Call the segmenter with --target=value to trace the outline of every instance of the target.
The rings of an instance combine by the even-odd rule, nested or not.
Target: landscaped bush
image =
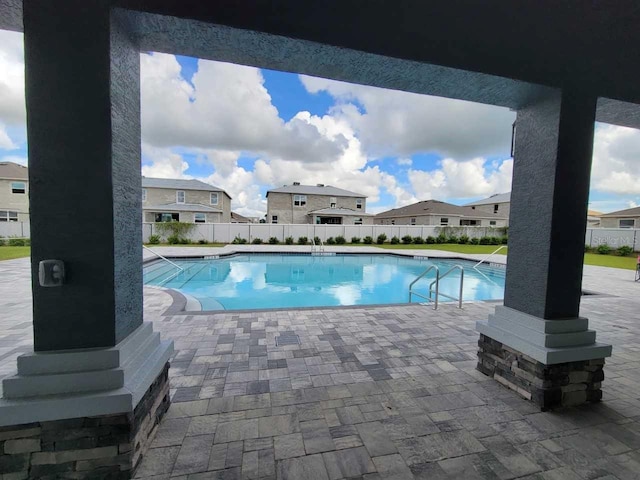
[[[451,244],[458,244],[459,239],[458,238],[457,236],[453,235],[452,235],[448,237],[447,236],[446,243]]]
[[[351,243],[353,244],[357,244],[361,243],[361,238],[359,237],[352,237],[351,239]]]
[[[179,244],[180,242],[180,238],[176,235],[169,235],[171,236],[167,237],[167,243],[172,245]]]
[[[363,243],[366,244],[373,244],[373,238],[370,236],[365,236],[363,240]]]
[[[8,242],[8,246],[25,246],[25,240],[21,238],[10,238]]]
[[[500,237],[500,243],[503,245],[507,245],[508,243],[508,238],[507,236],[504,236]]]
[[[387,239],[387,238],[386,234],[382,233],[383,234],[378,235],[376,242],[378,244],[384,244]]]
[[[209,242],[205,239],[200,239],[199,241],[198,239],[198,244],[203,245],[207,245]]]
[[[149,244],[159,244],[160,242],[160,236],[158,235],[150,235],[148,241]]]
[[[390,241],[391,244],[396,245],[400,243],[400,239],[396,236],[393,236]]]
[[[411,244],[413,241],[413,237],[412,239],[411,235],[406,235],[402,237],[402,243],[405,244]]]
[[[232,242],[232,244],[246,244],[247,242],[247,240],[238,236],[236,236]]]
[[[471,239],[470,242],[473,245],[479,245],[480,243],[480,239],[476,237],[475,237]]]
[[[469,244],[470,239],[469,238],[467,235],[461,235],[458,239],[458,243],[461,244]]]
[[[416,244],[424,244],[425,242],[423,238],[419,236],[417,236],[413,238],[413,243]],[[432,238],[431,236],[430,238]]]
[[[279,244],[279,241],[277,237],[270,237],[268,241],[268,243],[272,245],[276,245]]]
[[[435,244],[436,242],[436,238],[432,236],[428,236],[425,240],[425,243],[430,244]],[[414,243],[419,243],[415,241],[415,239],[414,238]],[[418,238],[420,237],[415,237]]]
[[[618,248],[616,253],[620,256],[627,256],[632,254],[633,253],[633,249],[629,246],[625,245]]]
[[[302,236],[298,238],[298,242],[296,242],[300,245],[307,245],[308,243],[308,237],[304,236]]]
[[[337,236],[335,239],[335,243],[339,245],[342,245],[346,243],[346,240],[344,236]]]
[[[264,241],[260,238],[254,238],[251,243],[257,245],[264,243],[262,242]]]
[[[0,246],[4,246],[6,243],[5,239],[0,237]]]
[[[322,245],[322,241],[321,241],[320,237],[316,236],[315,235],[314,240],[315,245]]]
[[[609,245],[605,244],[602,244],[597,247],[597,253],[600,254],[606,255],[611,253],[611,248]]]
[[[501,238],[497,237],[493,236],[495,237],[490,237],[490,244],[493,245],[500,245],[501,243]]]
[[[332,237],[328,237],[325,243],[328,245],[334,245],[336,244],[336,240]]]
[[[490,238],[486,236],[484,236],[480,238],[479,243],[481,245],[490,245],[491,243]]]
[[[195,228],[195,224],[191,223],[175,221],[165,222],[156,223],[155,226],[158,230],[161,235],[166,235],[168,243],[171,243],[168,238],[178,239],[178,241],[174,241],[173,244],[182,243],[181,240],[186,239],[193,230]]]
[[[293,237],[290,236],[285,238],[285,244],[288,245],[292,245],[294,244],[294,240]]]
[[[190,239],[186,238],[180,238],[179,241],[179,243],[184,245],[192,243]]]
[[[444,234],[440,233],[436,238],[436,243],[438,244],[442,244],[446,243],[447,238]]]

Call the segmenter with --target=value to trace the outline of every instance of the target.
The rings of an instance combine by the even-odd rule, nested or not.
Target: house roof
[[[605,214],[601,215],[601,217],[620,217],[625,216],[623,217],[636,216],[640,216],[640,207],[634,207],[628,209],[612,212]]]
[[[425,200],[413,204],[382,212],[376,215],[377,219],[388,218],[392,218],[404,216],[439,215],[461,216],[468,217],[487,218],[506,219],[507,217],[497,214],[475,210],[468,206],[459,206],[436,200]]]
[[[593,217],[599,217],[603,215],[603,213],[598,211],[592,210],[588,210],[587,213],[588,216]]]
[[[251,223],[251,219],[248,218],[237,213],[232,211],[231,214],[231,219],[236,221],[240,223]]]
[[[12,162],[8,162],[4,161],[0,163],[0,178],[4,179],[19,180],[28,180],[28,167]]]
[[[143,210],[149,211],[162,212],[222,212],[222,210],[218,208],[211,206],[200,204],[194,204],[186,203],[182,204],[174,203],[158,205],[143,206]]]
[[[181,190],[194,190],[214,192],[222,192],[228,195],[227,192],[220,188],[195,179],[172,179],[147,177],[142,176],[142,188],[161,188]]]
[[[342,189],[328,185],[319,184],[317,185],[297,185],[293,184],[269,190],[266,192],[267,197],[271,193],[284,193],[308,195],[318,195],[333,196],[366,198],[366,196],[362,194]]]
[[[464,205],[467,206],[471,206],[490,205],[501,203],[505,203],[510,202],[510,198],[511,192],[495,194],[487,198],[479,200]]]
[[[323,208],[325,209],[320,209],[309,212],[309,215],[324,215],[347,216],[352,216],[365,217],[373,215],[364,212],[345,208]]]

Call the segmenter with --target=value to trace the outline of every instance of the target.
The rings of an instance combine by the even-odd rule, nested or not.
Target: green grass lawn
[[[0,260],[6,260],[18,258],[27,257],[30,255],[30,247],[26,246],[20,246],[16,247],[12,246],[0,246]]]
[[[500,245],[470,245],[448,244],[410,244],[406,245],[404,244],[393,245],[389,244],[378,245],[374,244],[374,246],[386,249],[423,249],[440,250],[459,253],[474,254],[490,254],[500,247]],[[497,254],[506,255],[508,249],[506,248],[500,250]]]
[[[191,244],[143,244],[147,247],[152,249],[155,247],[222,247],[227,244],[221,243],[211,243],[205,244],[193,243]]]
[[[637,255],[624,257],[613,255],[605,255],[590,253],[586,253],[584,263],[588,265],[603,266],[607,267],[634,270],[636,269],[637,261]]]

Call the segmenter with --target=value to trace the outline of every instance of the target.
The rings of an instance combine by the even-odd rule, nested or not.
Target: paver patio
[[[145,316],[164,337],[174,339],[176,350],[170,369],[173,402],[136,474],[140,478],[220,479],[249,478],[306,479],[368,478],[467,479],[640,479],[640,296],[631,271],[586,266],[583,288],[606,294],[583,296],[582,312],[598,332],[599,341],[614,344],[613,357],[607,360],[602,403],[546,413],[475,370],[478,335],[473,326],[476,319],[485,319],[496,304],[489,302],[467,303],[462,310],[444,304],[437,312],[424,305],[163,316],[173,299],[161,290],[145,288]],[[0,378],[13,372],[17,355],[32,349],[29,260],[0,261]],[[276,337],[292,333],[299,336],[300,344],[276,346]]]

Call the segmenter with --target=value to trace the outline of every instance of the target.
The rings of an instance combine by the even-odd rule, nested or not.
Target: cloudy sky
[[[308,184],[325,183],[368,195],[368,211],[374,213],[421,200],[433,198],[460,204],[510,190],[513,160],[509,157],[511,126],[516,114],[507,109],[338,82],[324,79],[163,54],[147,53],[141,55],[142,147],[142,173],[147,176],[200,179],[225,189],[233,197],[232,208],[245,216],[262,216],[266,210],[265,191],[295,181]],[[640,131],[600,124],[596,126],[590,208],[606,212],[640,205]],[[24,102],[24,64],[21,34],[0,31],[0,159],[28,164]]]

